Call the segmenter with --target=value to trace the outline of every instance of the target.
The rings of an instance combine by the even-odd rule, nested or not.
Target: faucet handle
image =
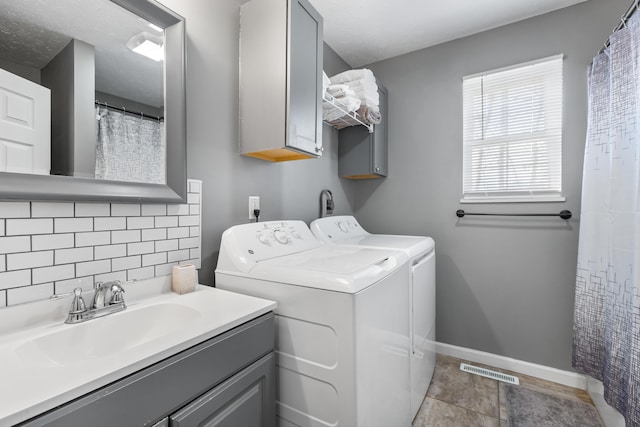
[[[78,287],[74,289],[74,297],[71,305],[70,312],[71,313],[81,313],[86,311],[86,306],[83,298],[82,297],[82,289]]]
[[[111,296],[109,304],[116,304],[120,303],[124,304],[123,292],[124,294],[125,290],[121,286],[119,281],[115,282],[117,283],[113,283],[110,289],[111,291]]]

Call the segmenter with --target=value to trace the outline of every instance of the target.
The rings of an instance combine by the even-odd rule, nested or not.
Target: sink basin
[[[183,330],[196,321],[202,315],[196,310],[184,305],[172,303],[162,303],[148,306],[128,308],[124,311],[75,325],[65,325],[63,329],[59,329],[24,342],[15,351],[22,360],[32,363],[66,366],[75,363],[108,357]]]

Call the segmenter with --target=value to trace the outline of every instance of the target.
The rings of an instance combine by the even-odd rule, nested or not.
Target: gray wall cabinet
[[[219,426],[245,425],[275,427],[275,395],[274,318],[273,313],[269,313],[175,355],[147,368],[22,424],[24,426],[129,426],[194,426],[198,425]]]
[[[364,126],[355,126],[344,128],[339,131],[339,161],[338,170],[341,177],[353,179],[360,179],[379,178],[387,176],[388,126],[388,92],[384,86],[378,83],[378,88],[380,99],[380,109],[382,120],[380,124],[374,126],[374,132],[370,134]]]
[[[284,161],[318,157],[322,155],[322,74],[323,52],[323,19],[307,0],[252,0],[242,5],[240,19],[240,99],[239,103],[240,137],[240,150],[242,154],[268,161]]]

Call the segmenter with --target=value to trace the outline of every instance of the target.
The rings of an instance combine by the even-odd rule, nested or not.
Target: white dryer
[[[306,224],[301,221],[248,223],[233,227],[223,233],[218,263],[215,273],[216,287],[278,301],[276,315],[277,335],[276,341],[278,375],[277,404],[279,426],[410,426],[409,389],[409,319],[406,313],[409,302],[409,289],[406,277],[409,273],[408,257],[403,252],[397,251],[327,245],[315,238]]]
[[[364,229],[353,216],[334,216],[321,218],[313,221],[310,227],[315,236],[321,241],[347,247],[383,248],[393,250],[401,250],[409,256],[411,267],[410,271],[411,355],[410,369],[411,409],[411,420],[415,417],[425,396],[433,374],[435,363],[435,243],[431,237],[370,234]]]

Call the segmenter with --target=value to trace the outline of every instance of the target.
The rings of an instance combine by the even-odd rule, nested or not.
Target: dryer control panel
[[[287,255],[319,247],[323,244],[316,238],[304,222],[295,220],[296,221],[270,221],[244,224],[231,227],[223,233],[217,269],[223,268],[227,269],[231,268],[246,272],[256,263],[264,260]]]
[[[353,216],[335,216],[333,217],[326,217],[314,220],[311,224],[311,228],[313,232],[321,241],[326,242],[336,241],[347,238],[357,237],[370,234],[364,230]]]

